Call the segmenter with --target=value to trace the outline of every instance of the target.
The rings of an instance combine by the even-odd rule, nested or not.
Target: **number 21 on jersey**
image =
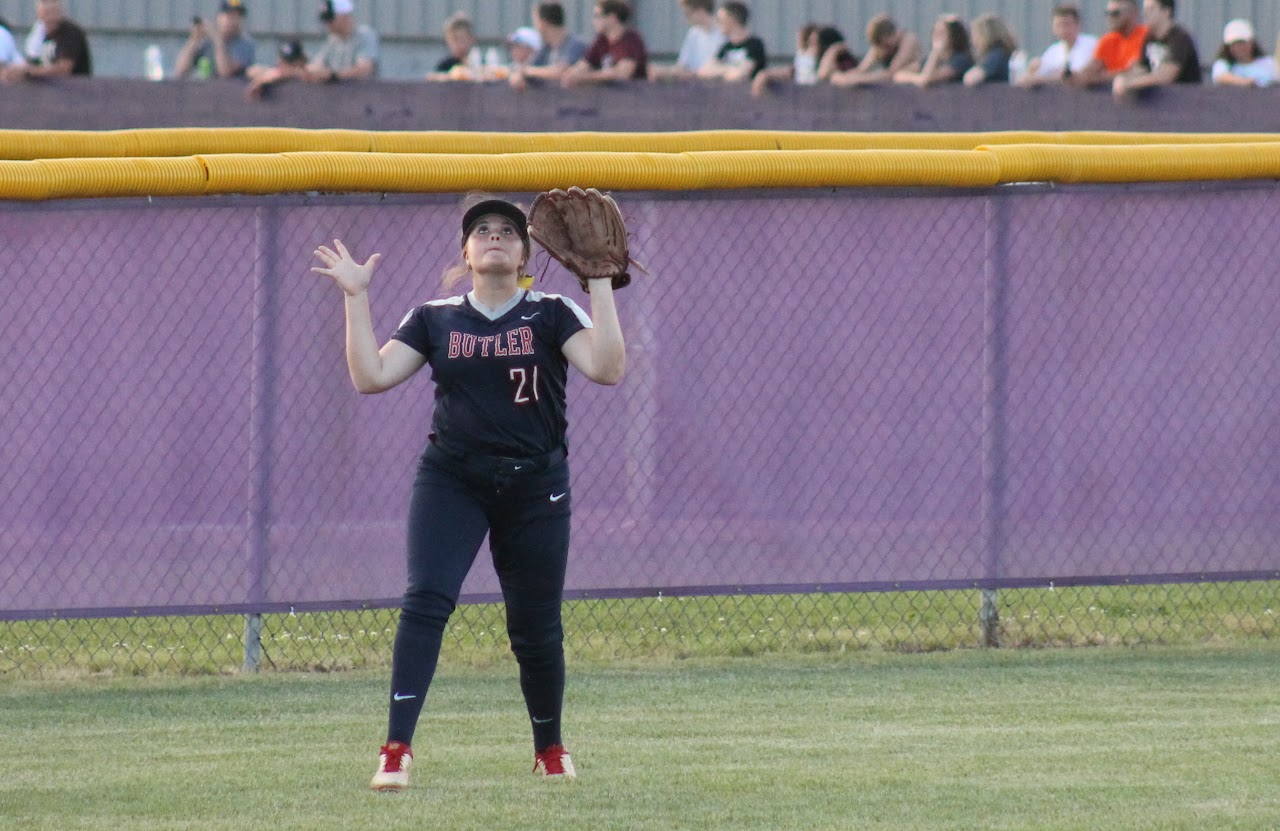
[[[514,403],[521,404],[539,400],[538,391],[538,366],[533,366],[531,373],[522,367],[515,367],[510,369],[509,376],[515,383]]]

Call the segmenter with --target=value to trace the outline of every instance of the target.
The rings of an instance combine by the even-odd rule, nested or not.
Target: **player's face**
[[[518,229],[512,221],[499,215],[485,215],[476,222],[467,240],[466,260],[474,272],[502,272],[517,271],[524,263],[524,243]]]

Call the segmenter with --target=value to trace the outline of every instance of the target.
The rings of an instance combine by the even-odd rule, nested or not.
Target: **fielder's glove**
[[[534,199],[528,214],[528,230],[530,235],[552,256],[577,276],[583,289],[589,291],[588,279],[610,278],[613,289],[625,287],[631,280],[627,266],[635,262],[629,258],[625,223],[614,198],[593,188],[583,189],[575,186],[566,190],[556,189],[540,194]]]

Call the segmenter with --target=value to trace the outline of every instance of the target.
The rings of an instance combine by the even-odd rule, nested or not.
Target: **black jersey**
[[[466,295],[428,302],[408,312],[393,337],[421,353],[430,365],[436,386],[431,435],[443,447],[464,453],[524,458],[548,453],[564,445],[567,425],[565,392],[568,363],[561,349],[570,336],[592,325],[586,313],[572,300],[558,295],[527,291],[512,308],[493,321],[473,307]]]

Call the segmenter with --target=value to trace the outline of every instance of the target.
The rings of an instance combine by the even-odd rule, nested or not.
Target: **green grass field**
[[[528,730],[510,660],[478,666],[454,658],[444,662],[419,732],[414,789],[388,796],[366,791],[385,720],[386,672],[301,673],[230,676],[7,680],[0,684],[0,829],[235,829],[537,829],[1274,829],[1280,826],[1280,646],[1272,641],[1240,645],[1041,650],[959,650],[921,654],[863,651],[770,654],[739,658],[584,660],[571,665],[566,734],[581,776],[576,782],[548,782],[532,776]]]

